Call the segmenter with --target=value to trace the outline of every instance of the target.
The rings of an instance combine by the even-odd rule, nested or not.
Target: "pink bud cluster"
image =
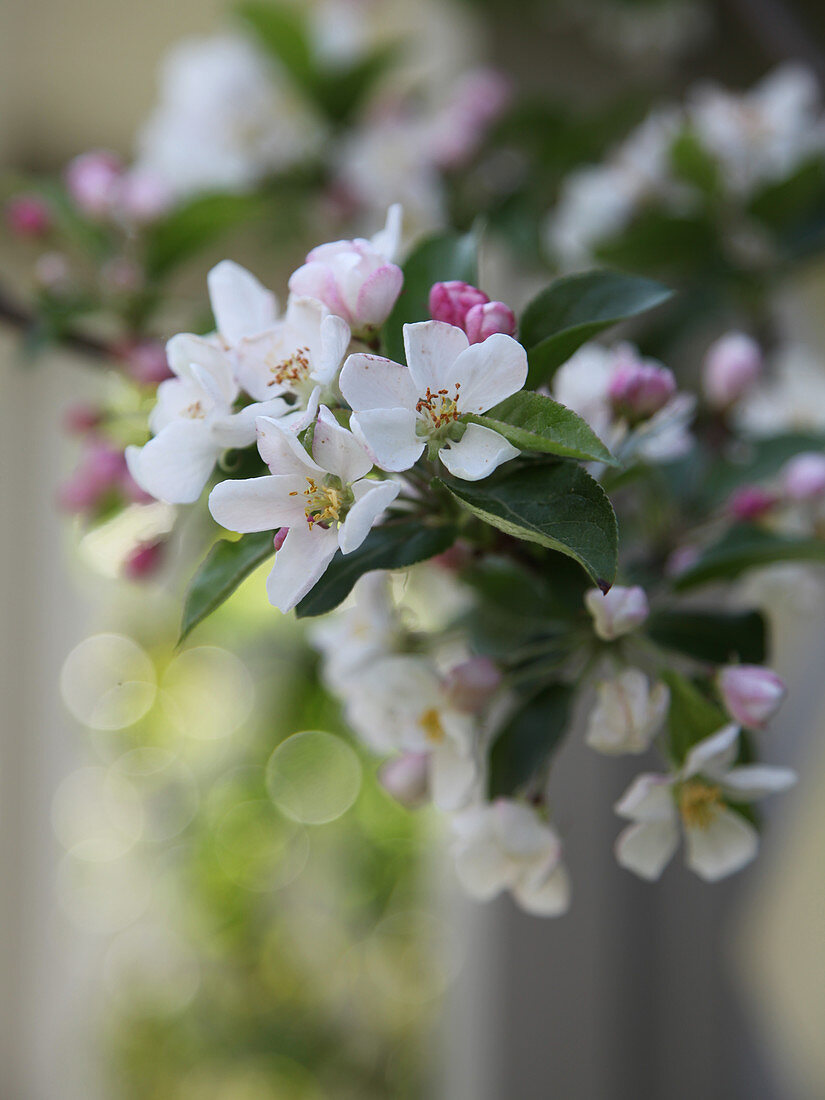
[[[436,283],[432,286],[429,296],[429,310],[432,318],[463,329],[471,344],[480,343],[495,333],[503,333],[509,336],[515,336],[516,320],[513,311],[501,301],[491,301],[484,292],[468,283],[456,280]]]
[[[12,197],[7,203],[5,209],[5,218],[8,229],[14,235],[21,238],[43,238],[52,228],[52,214],[48,203],[38,195],[25,193]]]
[[[129,502],[145,503],[152,499],[137,486],[128,471],[123,450],[115,447],[106,440],[91,433],[85,441],[81,461],[71,476],[59,489],[58,500],[61,507],[68,512],[92,516],[102,508],[110,497],[115,495]]]
[[[161,179],[147,172],[128,170],[117,155],[107,150],[95,150],[77,156],[67,167],[65,177],[68,192],[76,206],[88,217],[96,221],[115,220],[121,219],[131,223],[144,224],[155,220],[169,209],[172,199],[171,193]]]
[[[720,338],[709,348],[704,361],[702,382],[705,395],[709,405],[716,410],[723,411],[729,408],[748,393],[759,378],[762,368],[762,351],[754,339],[744,333],[732,332]]]
[[[756,665],[727,666],[719,672],[718,683],[725,706],[732,718],[741,725],[753,729],[761,729],[777,711],[785,697],[786,689],[784,681],[771,669]]]
[[[640,359],[628,346],[620,349],[616,366],[610,380],[608,392],[615,413],[633,422],[649,418],[665,406],[675,394],[677,387],[673,373],[668,369],[652,361]]]

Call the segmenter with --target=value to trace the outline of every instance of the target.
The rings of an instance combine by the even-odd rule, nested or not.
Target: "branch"
[[[56,343],[87,358],[110,361],[117,358],[114,346],[102,340],[73,329],[66,329],[56,334]],[[36,327],[36,316],[8,297],[4,290],[0,287],[0,320],[25,335]]]

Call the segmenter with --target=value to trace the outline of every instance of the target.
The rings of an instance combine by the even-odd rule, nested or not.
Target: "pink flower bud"
[[[488,657],[474,657],[456,666],[448,672],[445,681],[445,688],[451,704],[458,709],[471,713],[478,713],[482,711],[501,685],[502,675],[495,663]]]
[[[70,407],[66,412],[64,418],[64,427],[67,432],[74,435],[86,435],[98,428],[102,422],[104,415],[102,409],[91,405],[79,404]]]
[[[778,709],[786,695],[786,686],[780,677],[770,669],[755,665],[727,666],[720,671],[718,681],[725,706],[732,718],[742,726],[755,729],[761,729]]]
[[[165,540],[140,546],[129,555],[123,565],[123,576],[130,580],[142,580],[155,574],[162,564],[165,552]]]
[[[289,532],[289,527],[281,527],[275,534],[273,542],[274,544],[274,550],[277,552],[282,546]]]
[[[161,177],[148,171],[131,171],[123,177],[118,192],[118,210],[126,221],[141,224],[148,224],[165,214],[172,207],[173,196],[169,187]]]
[[[790,499],[798,501],[810,501],[818,499],[825,495],[825,454],[814,452],[806,452],[796,456],[787,463],[783,471],[783,486],[785,493]]]
[[[434,121],[430,142],[433,159],[438,166],[447,170],[459,167],[477,150],[491,124],[501,115],[512,95],[511,83],[501,74],[491,69],[471,71],[460,81],[451,97]]]
[[[711,407],[722,411],[740,399],[753,387],[762,370],[762,353],[758,343],[745,334],[734,332],[722,337],[712,344],[706,355],[703,370],[703,387],[706,398]]]
[[[6,223],[11,233],[22,238],[38,238],[44,236],[52,227],[52,218],[50,208],[44,200],[37,195],[29,194],[21,194],[10,199],[6,205],[5,211]]]
[[[428,758],[427,754],[406,753],[386,761],[378,771],[378,781],[391,796],[403,805],[411,808],[421,804],[426,800],[428,788]]]
[[[148,339],[124,344],[117,350],[127,373],[140,384],[148,386],[156,386],[173,375],[169,367],[164,345],[159,341]]]
[[[646,419],[652,416],[667,404],[676,392],[676,382],[671,370],[650,361],[643,361],[627,350],[622,350],[609,384],[609,396],[616,412],[632,421]]]
[[[430,559],[431,563],[451,573],[458,573],[472,561],[473,553],[469,546],[458,540],[452,547]]]
[[[464,325],[465,331],[471,344],[480,343],[495,333],[503,333],[509,336],[514,336],[516,331],[516,320],[513,311],[505,304],[499,301],[492,301],[471,307],[466,316]]]
[[[633,630],[646,620],[649,614],[649,606],[646,594],[640,586],[627,587],[613,586],[605,595],[598,589],[589,590],[585,595],[585,604],[594,621],[594,630],[601,639],[611,641]]]
[[[665,575],[669,577],[677,577],[692,567],[701,557],[701,551],[698,546],[686,545],[676,549],[670,554],[665,563],[664,570]]]
[[[89,217],[98,220],[108,217],[112,211],[118,198],[120,180],[123,174],[123,164],[113,152],[98,150],[82,154],[72,160],[66,170],[66,183],[70,196],[78,208]]]
[[[727,503],[726,507],[729,514],[738,521],[748,522],[760,518],[770,511],[777,503],[776,496],[759,486],[751,485],[741,487],[732,494]]]
[[[382,325],[389,315],[401,291],[404,277],[401,269],[386,259],[369,241],[357,239],[329,243],[317,247],[308,254],[306,263],[291,275],[289,282],[289,290],[293,295],[314,297],[325,304],[329,310],[346,321],[355,336],[368,337]]]
[[[109,493],[120,491],[124,478],[128,476],[124,453],[105,441],[93,438],[89,441],[79,464],[71,476],[58,490],[58,502],[63,509],[70,512],[94,512],[104,501]]]
[[[481,290],[465,282],[454,280],[433,284],[429,296],[429,309],[431,318],[464,329],[468,313],[475,306],[489,303],[489,297]]]

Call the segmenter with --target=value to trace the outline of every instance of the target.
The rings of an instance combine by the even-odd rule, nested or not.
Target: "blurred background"
[[[799,768],[803,781],[775,812],[760,862],[730,883],[710,888],[674,867],[657,889],[634,881],[612,861],[613,803],[632,773],[572,742],[564,751],[557,814],[577,876],[575,910],[558,922],[535,920],[502,901],[482,909],[456,896],[436,820],[398,807],[376,782],[374,762],[345,739],[342,723],[333,701],[314,688],[314,658],[297,626],[262,602],[259,576],[176,650],[181,578],[175,568],[201,536],[193,519],[171,551],[160,582],[137,587],[117,577],[125,531],[103,525],[89,532],[54,506],[78,448],[62,427],[66,408],[107,388],[121,403],[120,384],[70,351],[53,348],[35,364],[21,362],[16,333],[0,329],[2,477],[3,733],[0,791],[2,1025],[0,1029],[0,1091],[5,1100],[320,1100],[431,1097],[458,1100],[734,1097],[816,1100],[825,1095],[825,909],[822,586],[759,588],[777,623],[774,664],[792,689],[775,731],[776,754]],[[578,163],[597,160],[657,103],[676,99],[703,77],[744,89],[782,60],[798,59],[825,81],[825,14],[818,0],[572,0],[468,3],[368,4],[370,18],[420,42],[411,64],[438,91],[444,68],[490,63],[508,75],[526,108],[510,125],[530,136],[508,157],[479,162],[451,199],[453,210],[483,210],[524,244],[525,263],[490,248],[486,281],[518,306],[536,284],[531,213],[553,205],[562,176]],[[11,173],[56,172],[83,150],[105,147],[129,158],[137,131],[156,103],[159,60],[177,41],[234,25],[223,0],[6,2],[0,12],[0,157]],[[247,230],[205,252],[176,278],[166,337],[180,314],[202,307],[204,272],[227,251],[277,288],[307,247],[326,237],[314,224],[267,237]],[[824,377],[823,266],[814,255],[782,284],[782,315]],[[522,205],[499,198],[498,180],[521,170],[532,142],[544,166],[521,190]],[[14,284],[31,280],[32,256],[22,245],[4,240],[1,275]],[[351,32],[343,7],[323,25],[333,45]],[[301,745],[277,746],[295,730],[308,731]]]

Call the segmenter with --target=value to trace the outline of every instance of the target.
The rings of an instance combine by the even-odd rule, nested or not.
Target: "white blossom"
[[[333,614],[323,617],[311,633],[312,643],[321,652],[324,681],[338,694],[343,696],[349,691],[354,674],[381,657],[392,652],[401,634],[399,616],[390,594],[390,579],[386,572],[376,571],[363,576],[357,581],[348,605]]]
[[[671,775],[644,774],[637,777],[615,807],[617,813],[633,822],[616,841],[616,859],[624,867],[647,879],[657,880],[679,844],[680,827],[686,841],[686,865],[705,881],[715,881],[739,870],[756,856],[759,834],[745,817],[730,807],[729,803],[749,802],[769,794],[787,789],[797,778],[791,769],[756,764],[734,765],[738,750],[739,726],[728,725],[695,745],[689,752],[682,767]]]
[[[599,682],[597,686],[598,700],[589,715],[585,740],[590,747],[605,754],[642,753],[646,751],[661,728],[669,708],[669,689],[661,682],[652,687],[644,673],[637,668],[626,668],[615,678]]]
[[[634,630],[646,620],[649,614],[648,600],[644,589],[639,586],[629,587],[614,585],[605,593],[597,588],[589,590],[585,593],[585,605],[593,620],[593,628],[598,637],[608,642]]]
[[[481,343],[470,345],[463,330],[435,320],[403,326],[407,367],[378,356],[360,353],[349,356],[340,375],[341,392],[354,410],[351,428],[363,442],[379,467],[397,472],[410,468],[427,448],[440,459],[454,476],[468,480],[482,479],[519,453],[501,434],[480,425],[457,423],[462,413],[482,413],[522,388],[527,376],[527,352],[512,338],[498,332]]]
[[[291,610],[316,584],[339,549],[346,555],[359,547],[378,518],[400,491],[398,483],[368,479],[373,463],[351,432],[340,426],[327,408],[321,407],[314,429],[311,457],[294,434],[279,421],[261,416],[257,422],[259,451],[273,474],[262,477],[221,482],[210,494],[209,508],[216,521],[226,528],[240,532],[266,531],[288,526],[289,531],[277,555],[266,585],[271,604],[285,612]]]
[[[570,884],[562,859],[561,841],[553,828],[542,820],[534,809],[518,802],[501,798],[492,803],[471,808],[453,817],[452,822],[455,837],[453,853],[457,875],[463,888],[476,900],[487,901],[507,889],[526,912],[541,916],[558,916],[568,909],[570,901]]]

